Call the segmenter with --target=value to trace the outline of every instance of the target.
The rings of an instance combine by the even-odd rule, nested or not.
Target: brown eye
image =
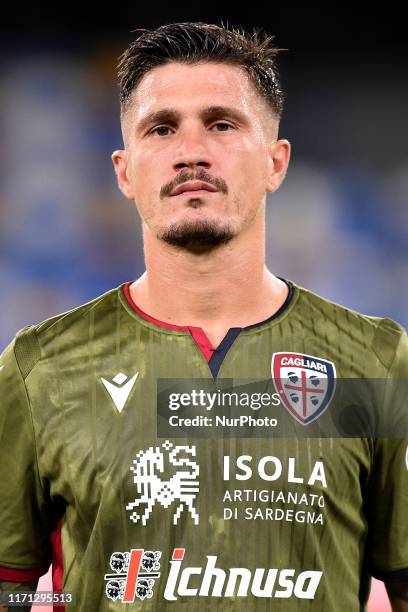
[[[156,130],[167,130],[171,129],[167,126],[159,126],[155,128],[149,132],[153,134],[154,133],[158,131]],[[166,134],[158,134],[161,135],[168,135]]]
[[[228,128],[232,128],[233,130],[233,126],[225,122],[219,122],[214,125],[216,126],[220,126],[220,125]],[[229,131],[227,130],[217,130],[220,131]]]

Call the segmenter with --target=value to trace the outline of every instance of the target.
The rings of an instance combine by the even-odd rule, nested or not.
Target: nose
[[[205,135],[202,128],[189,126],[191,127],[180,130],[178,143],[175,154],[174,167],[175,171],[179,171],[182,169],[187,167],[192,168],[195,166],[203,167],[207,169],[211,167],[211,163],[205,140]]]

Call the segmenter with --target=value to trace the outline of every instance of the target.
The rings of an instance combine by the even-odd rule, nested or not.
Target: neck
[[[244,327],[261,321],[269,317],[280,308],[287,296],[287,286],[267,269],[265,263],[265,252],[264,231],[258,231],[255,237],[253,229],[246,234],[242,233],[228,243],[204,255],[197,255],[175,248],[160,241],[148,230],[144,227],[144,239],[146,272],[130,286],[131,297],[139,307],[154,318],[173,324],[195,326],[203,328],[213,345],[217,346],[230,327]]]

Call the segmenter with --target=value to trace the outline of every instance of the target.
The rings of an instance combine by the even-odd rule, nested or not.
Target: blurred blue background
[[[150,10],[161,18],[125,5],[119,14],[106,10],[99,13],[38,14],[38,10],[12,17],[2,32],[0,87],[0,306],[0,351],[20,328],[79,305],[124,282],[140,275],[144,270],[140,223],[135,206],[119,193],[110,156],[113,149],[122,148],[115,68],[118,57],[133,37],[131,30],[138,27],[152,28],[168,21],[206,21],[246,27],[259,26],[275,36],[277,46],[289,49],[279,54],[279,68],[287,99],[279,134],[292,143],[292,156],[286,179],[277,193],[268,195],[267,224],[267,263],[271,270],[331,299],[367,314],[388,316],[406,325],[408,321],[407,308],[408,160],[406,111],[408,107],[407,52],[404,34],[398,32],[399,17],[373,13],[358,20],[353,9],[321,13],[309,6],[297,11],[281,8],[268,15],[268,9],[246,10],[228,6],[216,12],[206,3],[205,8]]]

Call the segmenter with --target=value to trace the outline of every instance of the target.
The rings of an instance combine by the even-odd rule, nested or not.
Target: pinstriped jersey
[[[233,433],[203,437],[161,435],[158,414],[158,382],[174,380],[271,379],[276,368],[295,382],[307,378],[309,385],[324,383],[326,398],[333,378],[406,378],[408,363],[406,334],[401,326],[390,319],[366,316],[323,298],[287,279],[289,290],[285,304],[267,320],[244,328],[232,327],[218,347],[213,348],[201,328],[163,323],[141,311],[131,298],[129,281],[78,307],[19,330],[0,357],[0,579],[21,581],[44,574],[52,562],[54,590],[73,593],[74,602],[69,609],[82,612],[130,609],[150,611],[264,610],[293,611],[364,611],[372,575],[384,580],[408,577],[408,488],[406,439],[378,439],[367,437],[276,437],[272,434],[250,437]],[[316,390],[314,402],[297,407],[303,396],[291,390],[281,411],[306,426],[309,419],[319,419],[323,406]]]

